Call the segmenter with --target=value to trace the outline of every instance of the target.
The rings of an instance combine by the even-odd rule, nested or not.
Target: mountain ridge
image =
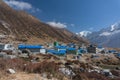
[[[73,42],[86,43],[88,42],[84,40],[84,39],[77,36],[71,32],[65,29],[64,30],[62,29],[52,27],[47,24],[46,24],[42,22],[38,19],[31,15],[23,11],[17,11],[8,6],[8,5],[1,0],[0,1],[0,13],[1,11],[0,16],[0,35],[11,35],[15,37],[14,41],[15,40],[18,40],[23,38],[24,39],[29,40],[33,38],[31,37],[35,37],[42,40],[43,41],[52,41],[57,40],[63,42]]]
[[[118,22],[106,28],[99,30],[101,31],[95,32],[94,32],[88,36],[87,37],[88,41],[89,39],[91,43],[106,46],[104,47],[108,47],[119,48],[120,46],[120,35],[119,37],[120,33],[120,22]]]

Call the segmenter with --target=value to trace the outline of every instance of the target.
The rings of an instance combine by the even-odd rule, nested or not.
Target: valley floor
[[[49,54],[38,54],[36,55],[32,55],[28,57],[19,57],[11,59],[5,58],[0,58],[0,80],[120,80],[120,60],[113,55],[115,54],[108,54],[110,55],[102,54],[98,54],[96,55],[100,57],[90,57],[94,55],[92,54],[84,54],[78,59],[77,60],[70,57],[75,56],[73,55],[67,55],[66,57],[62,56],[57,56]],[[104,71],[110,72],[110,74],[105,75]],[[9,69],[11,69],[14,71],[9,71]]]

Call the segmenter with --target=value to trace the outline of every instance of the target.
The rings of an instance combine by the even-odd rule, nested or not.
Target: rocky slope
[[[42,22],[36,18],[29,14],[23,11],[17,11],[13,9],[6,4],[1,0],[0,1],[0,36],[8,35],[9,36],[13,36],[11,37],[15,39],[13,40],[24,41],[33,41],[34,38],[38,40],[39,42],[39,40],[44,42],[47,41],[53,41],[57,40],[63,42],[78,42],[85,43],[87,42],[83,39],[77,36],[71,32],[65,29],[60,29],[52,27]]]

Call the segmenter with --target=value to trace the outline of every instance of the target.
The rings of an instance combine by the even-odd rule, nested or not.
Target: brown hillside
[[[86,43],[86,41],[81,38],[78,37],[74,34],[69,31],[65,29],[62,29],[54,28],[42,22],[36,18],[31,15],[26,13],[27,12],[21,11],[17,11],[13,9],[6,4],[1,0],[0,1],[0,35],[11,35],[15,37],[15,40],[19,40],[24,39],[28,41],[33,37],[35,37],[43,41],[52,41],[57,40],[63,42],[77,42]]]

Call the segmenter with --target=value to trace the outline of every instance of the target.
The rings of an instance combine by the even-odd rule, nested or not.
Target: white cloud
[[[71,27],[75,27],[75,24],[70,24]]]
[[[47,24],[53,27],[62,28],[67,28],[67,25],[65,23],[55,22],[47,22]]]
[[[5,4],[6,2],[7,4],[15,9],[20,10],[31,10],[33,12],[40,11],[40,9],[38,7],[37,9],[32,6],[33,5],[27,2],[15,0],[4,0]]]

